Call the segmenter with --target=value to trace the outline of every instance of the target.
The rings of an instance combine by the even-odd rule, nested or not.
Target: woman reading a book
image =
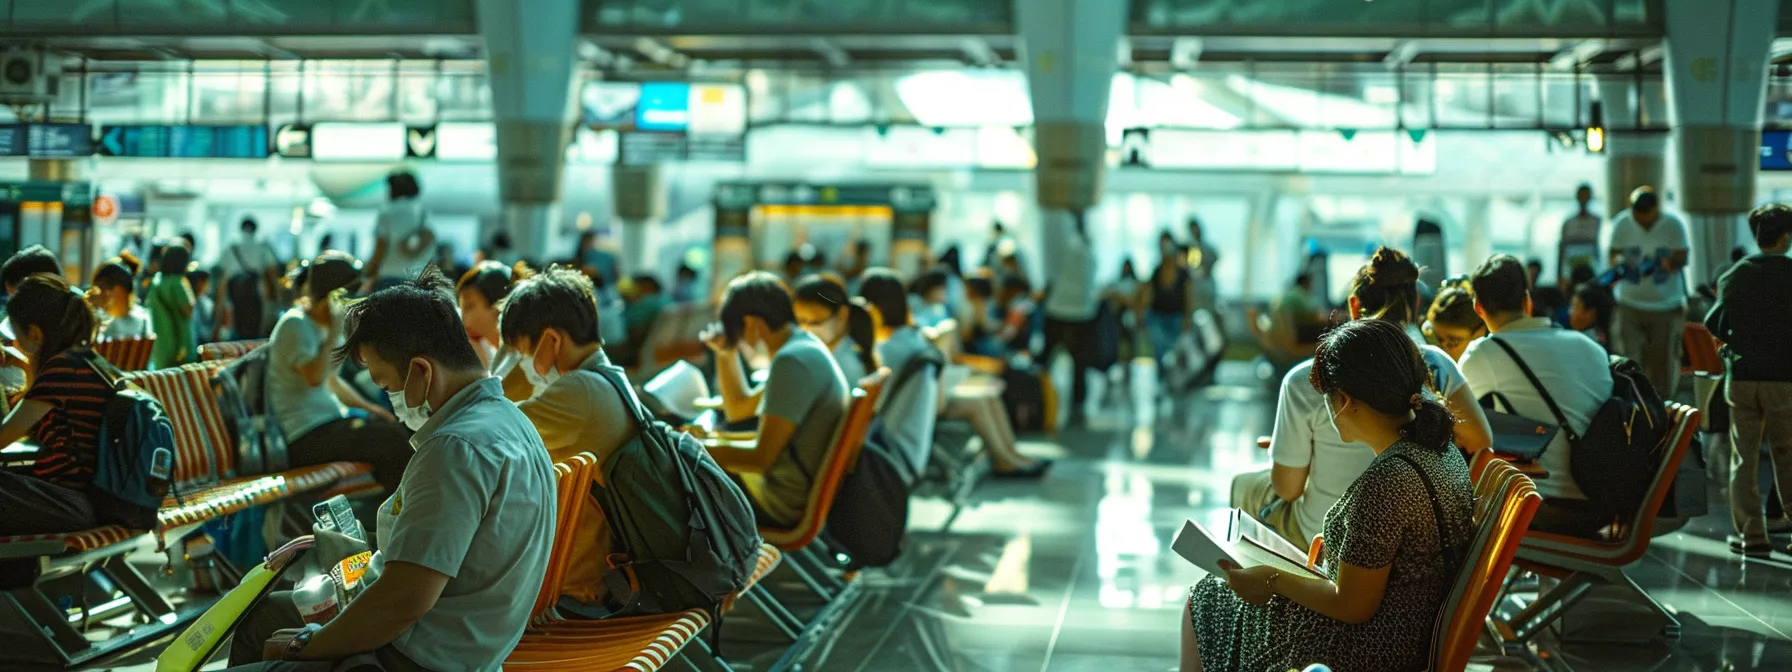
[[[1227,567],[1225,576],[1208,576],[1190,591],[1189,618],[1182,630],[1182,670],[1288,670],[1322,662],[1338,670],[1419,670],[1427,666],[1433,622],[1450,589],[1473,531],[1468,464],[1452,443],[1453,416],[1426,388],[1427,369],[1412,339],[1395,323],[1370,319],[1343,324],[1321,339],[1311,371],[1310,383],[1324,395],[1331,422],[1344,440],[1367,444],[1376,458],[1324,518],[1325,555],[1319,576],[1290,574],[1270,567]]]

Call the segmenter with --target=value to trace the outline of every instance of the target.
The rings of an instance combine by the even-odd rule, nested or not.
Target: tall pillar
[[[1126,18],[1126,3],[1109,0],[1015,0],[1014,7],[1021,52],[1025,64],[1034,118],[1037,200],[1044,207],[1075,211],[1087,210],[1099,200],[1103,186],[1107,148],[1105,123],[1113,77],[1118,67],[1117,51]]]
[[[1672,116],[1677,133],[1676,151],[1680,166],[1680,205],[1690,216],[1691,251],[1688,280],[1695,285],[1712,281],[1713,270],[1722,266],[1735,242],[1738,223],[1754,205],[1767,62],[1777,20],[1778,3],[1773,0],[1667,0],[1665,61]]]
[[[663,169],[656,165],[617,165],[611,171],[614,211],[620,224],[621,248],[621,265],[626,276],[653,270],[657,261],[657,248],[648,244],[653,226],[665,217],[666,203],[666,191],[662,177]]]
[[[477,17],[486,55],[496,134],[498,179],[502,218],[500,226],[510,233],[516,253],[523,258],[540,260],[549,256],[561,225],[559,207],[565,150],[572,129],[576,65],[574,56],[580,3],[576,0],[476,0]]]
[[[1605,216],[1610,217],[1628,208],[1628,196],[1635,189],[1646,186],[1666,192],[1666,155],[1670,138],[1666,129],[1669,125],[1668,102],[1658,89],[1652,90],[1640,87],[1638,78],[1626,76],[1600,77],[1597,82],[1606,133],[1607,170],[1604,190]]]

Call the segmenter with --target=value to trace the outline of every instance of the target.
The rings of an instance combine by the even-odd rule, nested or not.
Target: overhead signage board
[[[1759,168],[1763,171],[1792,171],[1792,131],[1778,130],[1763,131],[1760,152],[1760,161]]]
[[[747,120],[747,100],[744,88],[738,85],[726,84],[697,84],[689,86],[688,121],[686,131],[692,135],[714,135],[737,136],[744,134]]]
[[[274,132],[273,141],[274,152],[279,156],[291,158],[310,158],[312,154],[311,144],[312,130],[311,126],[307,124],[288,124],[280,127]]]
[[[580,102],[584,125],[594,129],[634,130],[638,104],[641,99],[641,84],[636,82],[593,81],[586,84],[581,91]]]
[[[691,115],[690,102],[691,94],[690,85],[679,82],[650,82],[641,84],[635,129],[643,131],[680,132],[688,130]]]
[[[102,127],[97,150],[101,155],[118,157],[259,159],[270,155],[269,130],[263,125],[114,125]]]
[[[400,161],[411,154],[407,127],[399,123],[345,123],[332,122],[314,124],[310,130],[310,157],[319,161],[367,161],[371,162]]]
[[[490,161],[495,159],[497,155],[494,124],[487,122],[444,122],[435,126],[435,158],[442,161]]]
[[[687,136],[680,133],[622,133],[620,138],[618,163],[625,165],[649,165],[684,162],[744,162],[746,158],[745,137],[705,136]]]
[[[70,158],[87,156],[93,154],[92,127],[87,124],[0,124],[0,156],[21,156],[35,158]]]

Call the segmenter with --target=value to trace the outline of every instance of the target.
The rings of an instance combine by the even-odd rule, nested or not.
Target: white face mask
[[[425,398],[420,405],[414,407],[408,404],[404,388],[408,385],[408,371],[404,385],[397,391],[388,391],[387,395],[395,414],[401,422],[413,431],[418,431],[429,419],[433,412]]]
[[[552,365],[546,374],[537,373],[533,355],[523,355],[518,364],[533,387],[533,396],[537,396],[562,377],[557,365]]]

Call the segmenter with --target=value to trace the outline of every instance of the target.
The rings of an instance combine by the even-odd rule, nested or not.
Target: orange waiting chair
[[[249,352],[268,343],[268,339],[255,339],[210,343],[199,346],[199,354],[201,362],[222,361],[226,362],[240,358]]]
[[[147,369],[155,341],[155,336],[149,336],[118,339],[104,339],[93,343],[93,350],[120,370],[128,372],[141,371]]]
[[[1501,587],[1541,499],[1531,480],[1505,461],[1495,460],[1486,463],[1476,482],[1475,533],[1465,555],[1465,562],[1440,612],[1435,626],[1429,671],[1434,672],[1464,672],[1480,636],[1486,631],[1487,617],[1499,595]]]
[[[552,610],[567,572],[578,521],[585,508],[581,500],[591,487],[597,462],[590,453],[582,453],[567,461],[556,464],[558,514],[549,565],[534,605],[531,627],[503,664],[506,669],[517,670],[615,672],[653,672],[674,659],[686,645],[694,641],[710,621],[709,615],[698,609],[672,614],[588,621],[558,621]]]
[[[1725,371],[1725,366],[1719,352],[1719,342],[1704,324],[1689,320],[1683,327],[1682,344],[1687,366],[1682,367],[1682,374],[1704,373],[1722,375]]]
[[[1676,402],[1667,402],[1667,413],[1674,430],[1664,438],[1659,466],[1640,506],[1631,518],[1623,522],[1614,540],[1597,540],[1537,532],[1528,534],[1519,549],[1516,564],[1523,569],[1560,579],[1554,588],[1542,595],[1508,621],[1495,623],[1496,630],[1509,652],[1524,653],[1534,637],[1585,596],[1596,585],[1625,586],[1667,621],[1659,634],[1668,639],[1678,639],[1682,627],[1677,618],[1626,575],[1622,569],[1641,558],[1647,550],[1658,511],[1666,497],[1699,425],[1701,412]]]

